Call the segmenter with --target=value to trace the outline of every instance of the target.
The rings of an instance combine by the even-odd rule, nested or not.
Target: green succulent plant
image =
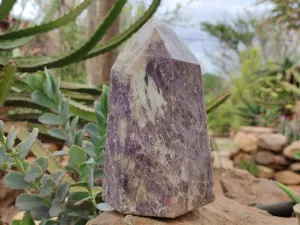
[[[61,55],[50,57],[38,57],[34,56],[18,57],[4,56],[0,57],[0,65],[5,66],[12,59],[18,66],[18,71],[29,72],[33,72],[41,70],[45,67],[50,68],[54,68],[61,67],[97,56],[97,55],[105,53],[119,46],[129,38],[133,34],[146,23],[149,18],[153,15],[160,3],[160,0],[153,0],[149,8],[140,19],[123,32],[105,43],[98,44],[109,28],[120,14],[127,0],[117,0],[116,2],[104,20],[92,36],[84,43],[76,49],[68,53]],[[50,20],[54,14],[55,10],[50,10],[50,12],[45,18],[42,24],[20,30],[12,31],[8,33],[0,35],[0,49],[5,50],[12,50],[28,43],[33,40],[36,35],[53,30],[74,21],[93,0],[85,0],[65,15],[64,16],[53,21]],[[10,12],[16,1],[12,0],[3,0],[0,6],[0,18],[5,18]],[[54,1],[54,9],[56,9],[55,5],[56,1]]]
[[[103,205],[101,195],[101,186],[95,186],[94,177],[100,178],[103,174],[104,148],[106,137],[106,131],[108,108],[108,86],[103,86],[102,93],[100,99],[94,103],[95,123],[87,123],[82,127],[78,125],[79,117],[72,114],[70,108],[70,99],[64,96],[60,89],[60,80],[53,75],[49,70],[45,69],[43,73],[41,72],[28,76],[28,82],[33,91],[32,96],[33,102],[47,108],[52,112],[47,112],[39,117],[39,122],[54,127],[48,130],[49,135],[63,140],[68,148],[68,150],[55,152],[51,155],[40,147],[37,139],[38,133],[38,129],[34,128],[27,138],[24,138],[24,132],[20,132],[17,128],[12,127],[6,136],[4,133],[4,123],[0,120],[0,168],[8,172],[4,179],[4,184],[11,189],[18,189],[27,190],[30,192],[22,194],[17,198],[16,203],[17,208],[21,211],[26,211],[23,219],[30,222],[15,221],[15,224],[26,224],[30,225],[32,220],[41,220],[41,224],[85,224],[88,220],[97,216],[98,212],[105,209],[105,205]],[[69,154],[68,165],[64,168],[57,163],[54,157]],[[33,162],[29,162],[26,158],[30,151],[37,157]],[[75,178],[70,177],[70,173],[76,174]],[[18,145],[16,141],[18,139],[22,140]],[[14,168],[18,169],[16,171],[12,170]],[[83,135],[87,133],[88,137]]]

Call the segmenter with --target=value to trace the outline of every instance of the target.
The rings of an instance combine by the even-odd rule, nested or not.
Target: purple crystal
[[[149,216],[173,218],[186,213],[198,207],[214,201],[212,166],[207,127],[200,66],[194,56],[167,25],[154,18],[147,23],[131,40],[121,52],[112,69],[110,83],[109,110],[107,140],[105,152],[104,197],[105,201],[121,213]]]

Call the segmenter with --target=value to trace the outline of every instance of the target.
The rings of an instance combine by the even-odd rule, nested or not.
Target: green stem
[[[16,158],[14,158],[14,160],[16,164],[16,166],[23,176],[27,175],[26,174],[26,171],[20,159]],[[31,188],[33,189],[38,193],[40,192],[40,188],[37,183],[33,182],[31,182],[29,183]],[[46,198],[43,198],[44,202],[49,206],[51,206],[51,204],[50,199]]]
[[[92,191],[89,187],[88,190],[88,192],[90,197],[92,197],[93,212],[93,214],[96,218],[97,214],[97,210],[96,212],[97,209],[97,206],[94,195],[93,194],[93,189]]]

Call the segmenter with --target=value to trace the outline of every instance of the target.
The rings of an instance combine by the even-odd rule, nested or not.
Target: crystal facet
[[[105,201],[121,213],[149,216],[173,218],[186,213],[198,207],[209,203],[214,200],[211,158],[207,128],[200,66],[194,56],[169,27],[155,18],[149,21],[131,40],[121,52],[114,65],[111,72],[107,140],[105,152],[104,197]]]

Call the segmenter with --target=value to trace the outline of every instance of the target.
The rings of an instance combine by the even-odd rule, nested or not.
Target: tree
[[[206,22],[201,23],[201,29],[206,32],[211,36],[218,39],[221,49],[219,56],[214,56],[210,54],[212,53],[207,53],[216,63],[226,75],[230,74],[235,67],[239,64],[239,56],[242,49],[247,48],[251,48],[252,46],[255,35],[255,28],[257,21],[249,16],[246,18],[238,18],[235,20],[233,20],[231,24],[228,24],[221,22],[214,23]]]
[[[88,83],[99,84],[104,83],[109,81],[109,77],[111,68],[117,56],[118,51],[116,49],[104,54],[88,60],[86,64],[88,77]],[[103,20],[113,5],[115,4],[116,0],[105,0],[103,1],[93,1],[88,10],[87,21],[87,31],[88,35],[92,34],[96,28],[98,23]],[[104,43],[119,33],[119,27],[120,19],[118,18],[110,28],[104,36],[101,41],[101,43]]]
[[[274,6],[272,10],[271,11],[270,20],[275,22],[275,23],[284,27],[288,29],[289,30],[298,30],[300,27],[300,4],[299,0],[264,0],[261,2],[266,2],[270,3]]]

